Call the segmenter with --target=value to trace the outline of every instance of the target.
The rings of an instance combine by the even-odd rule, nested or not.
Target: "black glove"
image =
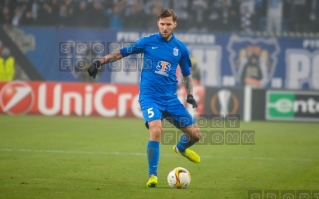
[[[97,73],[98,73],[98,69],[100,69],[102,64],[101,63],[98,59],[97,61],[93,62],[88,68],[88,72],[91,77],[92,75],[94,79],[95,78]]]
[[[197,108],[197,103],[192,94],[188,94],[187,97],[186,102],[190,104],[192,104],[193,108]]]

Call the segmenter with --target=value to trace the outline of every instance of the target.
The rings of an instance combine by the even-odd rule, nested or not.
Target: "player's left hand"
[[[94,79],[95,78],[97,73],[98,73],[98,69],[101,68],[101,64],[102,65],[100,61],[98,60],[94,62],[88,67],[88,72],[91,77],[92,75]]]
[[[197,103],[192,94],[188,94],[187,97],[186,102],[190,104],[192,104],[193,109],[194,108],[197,108]]]

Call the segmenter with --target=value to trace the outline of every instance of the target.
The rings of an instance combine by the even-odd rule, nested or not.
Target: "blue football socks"
[[[159,142],[155,141],[153,141],[149,140],[147,147],[148,167],[149,165],[149,176],[153,175],[157,176],[157,171],[159,159],[159,152],[160,154],[159,146]]]
[[[186,134],[183,134],[180,139],[181,140],[177,143],[176,147],[179,152],[183,152],[188,148],[195,144],[196,143],[190,140],[190,136]]]

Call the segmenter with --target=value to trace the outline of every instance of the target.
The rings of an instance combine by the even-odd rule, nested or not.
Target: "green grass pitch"
[[[0,115],[0,198],[8,199],[13,198],[33,199],[54,198],[60,199],[71,198],[85,199],[100,198],[166,198],[220,198],[247,198],[249,190],[319,190],[319,173],[319,123],[257,122],[241,123],[240,130],[255,130],[255,145],[198,145],[191,147],[202,156],[202,161],[198,164],[191,163],[185,158],[174,153],[171,145],[161,145],[161,154],[159,168],[159,187],[150,189],[145,185],[148,178],[147,169],[147,160],[145,155],[148,133],[141,119],[123,118],[48,117],[40,116],[14,116]],[[169,188],[166,179],[168,172],[176,166],[181,166],[186,168],[190,171],[192,179],[189,188],[180,190]]]

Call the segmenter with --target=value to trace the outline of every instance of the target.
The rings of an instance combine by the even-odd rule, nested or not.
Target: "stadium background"
[[[88,117],[107,119],[114,126],[107,126],[101,122],[104,129],[118,129],[114,125],[125,126],[132,118],[137,131],[144,131],[142,117],[138,102],[140,56],[132,56],[109,65],[104,65],[96,79],[89,78],[85,68],[96,59],[112,51],[136,41],[139,37],[157,32],[156,14],[162,7],[172,7],[178,15],[178,25],[175,32],[177,37],[187,44],[191,54],[193,65],[194,95],[200,105],[195,110],[185,103],[185,92],[181,83],[178,96],[192,114],[217,115],[237,114],[244,121],[243,126],[249,129],[253,129],[258,137],[258,129],[268,129],[267,133],[259,136],[270,140],[268,144],[276,144],[274,130],[278,124],[269,121],[281,121],[282,139],[292,133],[291,143],[304,139],[300,133],[305,131],[311,134],[314,141],[319,139],[315,133],[319,119],[319,2],[315,0],[216,0],[212,1],[204,0],[88,0],[84,1],[76,0],[2,0],[0,4],[0,107],[2,132],[5,139],[0,143],[2,156],[11,151],[21,152],[23,146],[7,140],[19,140],[19,132],[24,130],[32,135],[34,127],[15,129],[15,122],[23,122],[24,118],[36,126],[42,118],[34,115],[57,117],[47,117],[43,124],[56,125],[58,117],[82,128],[75,120],[83,118],[93,122]],[[308,148],[307,142],[303,143],[304,153],[309,153],[310,162],[315,163],[312,154],[319,148]],[[246,71],[249,66],[255,67],[258,78],[249,78]],[[32,136],[24,138],[30,142],[31,150],[44,150],[39,147],[33,147]],[[249,185],[244,189],[267,189],[264,183],[259,188]],[[293,146],[277,143],[283,149],[292,150]],[[67,132],[66,136],[74,137],[77,130]],[[291,186],[295,189],[308,189],[309,187]],[[47,149],[59,149],[59,144]],[[278,154],[279,159],[286,154]],[[239,193],[229,191],[230,195]],[[96,145],[92,140],[89,144]],[[96,132],[100,137],[102,132]],[[71,151],[77,149],[70,147]],[[137,151],[132,147],[131,151]]]
[[[250,102],[255,94],[246,88],[246,94],[236,95],[229,88],[243,94],[243,87],[266,89],[293,89],[287,94],[293,94],[297,89],[319,90],[318,56],[318,1],[203,1],[175,1],[171,0],[155,1],[71,1],[5,1],[1,3],[2,17],[1,43],[0,54],[4,57],[1,61],[1,78],[4,82],[13,80],[62,82],[62,95],[68,91],[64,89],[64,82],[108,83],[121,90],[119,84],[138,85],[141,56],[132,56],[111,65],[104,66],[96,79],[89,78],[85,69],[93,60],[133,42],[140,37],[156,31],[156,13],[163,7],[173,7],[178,15],[177,37],[188,45],[194,65],[193,70],[196,87],[195,96],[201,104],[194,114],[239,114],[247,120],[255,119],[260,120],[268,119],[297,120],[316,120],[319,111],[317,100],[318,96],[311,93],[302,95],[303,101],[290,100],[288,109],[278,113],[281,106],[286,106],[281,97],[274,101],[270,101],[271,94],[264,95],[262,107],[252,114]],[[68,114],[83,115],[91,115],[83,112],[85,91],[82,87],[87,84],[79,84],[75,87],[80,98],[69,97],[67,102],[69,109]],[[28,105],[14,111],[7,107],[9,114],[29,113],[42,113],[34,102],[38,96],[34,96]],[[254,79],[247,77],[246,67],[254,66],[259,76]],[[127,110],[139,106],[133,100],[137,93],[136,90],[128,100]],[[46,99],[52,99],[52,91],[44,87]],[[2,112],[7,102],[2,96]],[[180,97],[183,102],[184,90],[180,89]],[[61,106],[58,112],[50,115],[60,114],[64,115]],[[130,110],[120,116],[132,116]],[[225,89],[212,90],[207,87],[217,87]],[[91,107],[93,116],[96,112],[95,107]],[[270,105],[275,103],[279,106],[276,109]],[[238,101],[239,105],[234,107],[234,100]],[[134,116],[142,117],[136,110]],[[277,17],[274,25],[272,20],[273,16]],[[219,96],[217,100],[212,100],[215,95]],[[38,92],[34,86],[31,92]],[[314,101],[306,102],[313,97]],[[93,94],[98,91],[94,87]],[[103,95],[107,95],[109,91],[105,91]],[[116,97],[111,101],[118,101]],[[102,116],[109,116],[105,112]],[[280,26],[275,26],[278,21]],[[271,116],[268,112],[274,112]],[[268,93],[272,91],[263,90]]]

